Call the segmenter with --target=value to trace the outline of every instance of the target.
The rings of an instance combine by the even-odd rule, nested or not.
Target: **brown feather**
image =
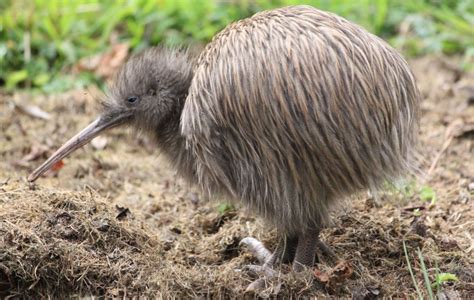
[[[152,136],[180,174],[190,182],[196,183],[210,195],[226,195],[236,201],[240,201],[276,226],[284,236],[298,236],[321,229],[329,221],[329,208],[354,193],[368,189],[375,191],[384,181],[396,179],[411,169],[417,140],[420,95],[406,61],[393,49],[382,40],[343,18],[308,6],[294,6],[263,12],[230,25],[217,35],[196,60],[186,51],[177,51],[159,47],[150,49],[133,57],[119,73],[105,109],[109,111],[133,111],[132,125]],[[141,100],[132,106],[126,102],[131,95]]]
[[[181,132],[187,143],[187,154],[194,162],[190,172],[202,188],[212,193],[225,193],[242,202],[275,225],[284,233],[299,233],[324,226],[328,220],[328,209],[340,200],[360,190],[375,189],[386,180],[397,178],[410,168],[416,139],[420,97],[414,79],[405,60],[382,40],[343,18],[308,6],[294,6],[263,12],[230,25],[217,35],[201,54],[197,63],[181,116]]]

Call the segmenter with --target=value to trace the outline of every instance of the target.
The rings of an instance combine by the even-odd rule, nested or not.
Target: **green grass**
[[[419,263],[424,282],[424,290],[419,285],[414,272],[412,265],[410,261],[409,255],[405,241],[403,241],[403,249],[407,264],[407,267],[411,277],[413,285],[420,300],[424,299],[428,299],[432,300],[436,299],[435,295],[439,290],[444,283],[458,281],[457,275],[450,273],[439,273],[439,269],[437,263],[435,269],[435,277],[434,282],[430,281],[429,271],[425,265],[424,258],[420,249],[418,248],[416,252],[419,260]],[[425,297],[421,291],[425,291],[426,296]]]
[[[48,92],[66,89],[76,85],[85,85],[98,80],[92,74],[68,75],[71,66],[81,58],[105,51],[110,45],[111,39],[128,42],[134,51],[161,43],[169,45],[183,45],[208,42],[213,35],[232,21],[249,16],[258,11],[287,5],[306,4],[336,13],[363,26],[372,32],[384,38],[409,55],[422,55],[426,53],[464,54],[467,67],[474,54],[474,0],[357,0],[314,0],[310,1],[282,0],[120,0],[2,0],[0,4],[0,87],[10,90],[21,88],[39,88]]]
[[[409,257],[405,241],[403,241],[403,248],[407,264],[407,267],[409,271],[410,275],[411,278],[419,299],[423,299],[423,296],[421,292],[420,288],[418,284],[415,276],[413,270]]]

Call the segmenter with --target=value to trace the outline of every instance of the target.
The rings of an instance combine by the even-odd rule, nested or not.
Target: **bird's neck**
[[[192,62],[190,61],[189,65],[181,67],[185,68],[176,74],[181,74],[183,78],[175,77],[181,83],[178,85],[180,88],[175,106],[170,115],[166,119],[161,122],[160,128],[155,128],[154,136],[157,138],[157,142],[162,152],[181,176],[187,180],[193,182],[195,176],[194,159],[192,158],[192,154],[186,147],[186,142],[185,137],[181,134],[180,125],[181,116],[192,80],[193,71],[192,70]]]
[[[173,66],[175,71],[170,78],[173,78],[177,98],[173,109],[169,116],[160,122],[159,128],[155,128],[154,136],[157,138],[157,142],[163,154],[170,160],[171,164],[178,172],[181,176],[188,180],[193,181],[195,172],[194,163],[191,152],[186,149],[186,142],[180,131],[180,122],[181,116],[191,83],[193,76],[193,69],[194,59],[186,52],[175,54],[179,55],[185,55],[185,60],[189,63],[175,63]]]
[[[180,132],[180,118],[178,117],[172,119],[168,125],[166,130],[161,132],[157,141],[162,152],[169,161],[172,167],[175,168],[179,175],[191,183],[195,181],[195,176],[194,159],[192,158],[192,154],[186,147],[186,141]]]

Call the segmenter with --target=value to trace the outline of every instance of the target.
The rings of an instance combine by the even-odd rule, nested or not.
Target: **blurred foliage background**
[[[464,58],[462,68],[472,68],[474,55],[474,0],[257,0],[0,0],[0,87],[9,91],[20,88],[34,89],[46,92],[55,92],[102,81],[95,73],[82,70],[72,72],[79,60],[108,50],[113,44],[126,43],[132,52],[161,43],[169,45],[182,45],[203,44],[209,41],[214,34],[232,21],[249,16],[258,11],[287,5],[306,4],[338,14],[362,26],[387,40],[406,55],[415,56],[433,53],[437,54],[460,55]]]

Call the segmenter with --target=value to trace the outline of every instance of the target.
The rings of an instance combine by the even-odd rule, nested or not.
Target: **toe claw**
[[[259,278],[251,283],[246,289],[245,292],[257,292],[261,291],[266,288],[266,282],[264,278]]]
[[[243,269],[251,274],[256,276],[260,276],[262,275],[268,278],[275,276],[277,273],[275,270],[268,266],[264,265],[245,265]]]
[[[247,238],[242,239],[239,244],[247,246],[247,247],[258,260],[261,264],[263,264],[267,261],[268,261],[272,254],[269,250],[267,250],[263,243],[252,237],[245,237]]]
[[[246,265],[241,269],[244,271],[248,273],[252,276],[258,276],[259,273],[261,273],[262,266],[258,265]]]
[[[318,249],[319,248],[323,255],[333,258],[337,258],[337,256],[333,250],[327,245],[323,242],[324,241],[319,240],[317,242]]]

